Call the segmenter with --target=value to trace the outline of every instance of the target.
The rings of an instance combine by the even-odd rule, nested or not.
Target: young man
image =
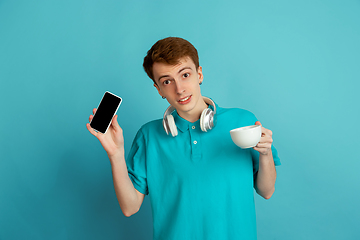
[[[87,124],[88,131],[98,138],[108,155],[111,163],[115,190],[121,208],[125,216],[131,216],[139,210],[145,195],[149,194],[153,213],[154,239],[198,239],[256,239],[256,223],[253,188],[265,199],[269,199],[274,193],[276,176],[275,165],[281,165],[276,150],[272,146],[272,132],[262,126],[262,138],[255,148],[241,149],[234,144],[229,133],[232,129],[255,124],[261,125],[254,115],[246,110],[221,108],[211,100],[202,96],[200,86],[204,80],[196,49],[185,39],[170,37],[158,41],[148,52],[143,65],[148,76],[154,81],[154,85],[160,95],[168,101],[171,107],[166,112],[163,119],[152,121],[142,126],[135,138],[127,160],[124,157],[124,141],[121,129],[117,122],[117,115],[113,118],[111,126],[106,134],[97,133]]]

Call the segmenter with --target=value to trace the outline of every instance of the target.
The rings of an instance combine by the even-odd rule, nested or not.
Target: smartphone
[[[112,119],[115,115],[122,101],[122,98],[114,94],[107,91],[104,95],[95,113],[93,118],[90,123],[90,126],[95,130],[102,133],[106,133],[111,123]]]

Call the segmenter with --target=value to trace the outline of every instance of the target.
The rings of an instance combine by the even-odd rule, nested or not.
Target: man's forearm
[[[142,203],[144,196],[137,191],[134,187],[132,182],[129,177],[125,160],[124,153],[119,153],[118,155],[109,157],[111,163],[114,186],[117,198],[121,208],[124,215],[128,217],[132,215],[138,211]]]
[[[269,199],[275,191],[276,171],[273,159],[272,151],[270,150],[268,154],[264,155],[260,153],[259,160],[259,168],[255,182],[255,188],[258,194],[265,198],[265,199]]]

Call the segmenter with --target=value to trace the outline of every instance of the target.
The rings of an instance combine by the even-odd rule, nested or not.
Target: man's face
[[[200,66],[197,70],[191,58],[186,57],[179,60],[179,63],[175,65],[170,65],[163,63],[155,62],[153,65],[153,73],[156,84],[154,84],[161,96],[165,97],[170,104],[175,107],[179,115],[186,119],[189,116],[201,113],[206,106],[202,98],[199,85],[203,80],[202,69]]]

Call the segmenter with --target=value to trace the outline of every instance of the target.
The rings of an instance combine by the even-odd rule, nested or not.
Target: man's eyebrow
[[[159,77],[158,80],[159,82],[161,78],[165,77],[169,77],[169,75],[163,75]]]
[[[188,69],[192,70],[192,68],[190,67],[185,67],[181,69],[177,72],[179,73],[186,69]]]

